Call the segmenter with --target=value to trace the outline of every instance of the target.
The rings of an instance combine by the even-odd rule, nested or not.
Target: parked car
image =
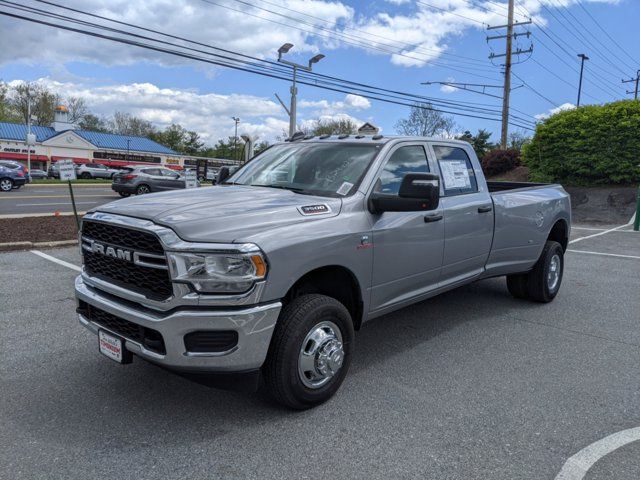
[[[25,178],[28,184],[31,180],[27,167],[18,162],[9,160],[0,160],[0,165],[19,172],[21,172],[21,176]]]
[[[57,163],[51,163],[47,171],[47,174],[48,178],[59,179],[60,175],[59,168]]]
[[[27,179],[25,175],[21,170],[14,168],[10,168],[1,163],[0,164],[0,191],[7,192],[13,189],[18,189],[22,186],[27,183]]]
[[[88,164],[83,164],[76,167],[76,174],[77,178],[82,179],[92,179],[97,178],[110,179],[121,170],[109,168],[105,165],[94,163],[86,163]]]
[[[155,192],[185,188],[185,177],[176,171],[162,167],[155,167],[138,166],[134,167],[128,167],[113,176],[112,190],[118,192],[120,196],[127,197],[133,194],[140,195]]]
[[[554,300],[561,286],[571,221],[570,197],[560,185],[486,181],[473,148],[466,142],[418,137],[347,136],[341,135],[280,143],[258,155],[219,186],[118,201],[96,207],[83,218],[81,244],[84,267],[75,284],[80,323],[97,335],[101,353],[123,364],[137,356],[200,381],[225,382],[227,387],[253,389],[262,384],[278,402],[295,409],[310,408],[329,399],[342,384],[354,354],[355,332],[372,319],[480,279],[506,275],[507,288],[515,298],[545,303]],[[539,312],[553,317],[553,308]]]
[[[31,169],[29,175],[31,179],[46,179],[48,175],[46,174],[48,173],[43,170],[39,169]]]

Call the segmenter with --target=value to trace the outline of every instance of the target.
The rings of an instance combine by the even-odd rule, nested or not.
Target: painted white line
[[[22,218],[45,217],[53,217],[56,215],[53,213],[23,213],[19,214],[1,214],[0,219]],[[75,214],[72,212],[59,212],[59,216],[69,216]],[[79,216],[84,215],[88,212],[85,211],[77,212]]]
[[[590,468],[599,460],[610,453],[627,444],[640,440],[640,427],[630,429],[621,431],[606,437],[586,447],[568,459],[561,470],[555,478],[555,480],[579,480],[583,479]]]
[[[66,194],[67,195],[23,195],[17,196],[17,198],[21,200],[24,199],[34,199],[57,198],[64,198],[68,199],[70,195]],[[90,194],[86,195],[82,194],[76,194],[75,198],[104,197],[110,197],[113,195],[95,194]],[[0,200],[15,200],[16,196],[15,198],[7,197],[0,198]]]
[[[69,263],[37,250],[30,250],[30,252],[43,258],[58,264],[79,272],[82,270],[79,266]]]
[[[586,239],[592,238],[606,234],[626,227],[630,225],[630,223],[629,223],[622,225],[590,235],[584,237],[580,237],[569,241],[569,245]]]
[[[598,252],[589,251],[575,250],[569,249],[566,251],[574,253],[580,253],[594,255],[608,256],[615,257],[625,258],[636,259],[640,259],[640,256],[617,254]]]
[[[16,204],[17,207],[40,206],[59,205],[71,205],[71,202],[65,202],[63,203],[40,203],[20,204]],[[94,204],[98,202],[76,202],[75,201],[76,205],[85,204]]]
[[[600,228],[584,227],[572,226],[571,229],[574,230],[579,230],[598,231],[603,231],[607,229],[605,228]]]

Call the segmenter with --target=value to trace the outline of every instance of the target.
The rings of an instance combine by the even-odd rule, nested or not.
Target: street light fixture
[[[234,119],[235,125],[234,145],[234,157],[237,161],[237,143],[238,133],[237,135],[238,129],[238,125],[240,121],[240,117],[231,117],[233,121]]]
[[[282,55],[288,53],[294,45],[290,43],[284,43],[278,50],[278,61],[293,68],[293,81],[290,89],[291,95],[290,109],[287,112],[290,118],[289,127],[289,136],[292,137],[295,132],[296,124],[297,91],[296,82],[297,70],[300,69],[311,72],[313,64],[317,63],[326,56],[322,54],[318,54],[308,60],[308,65],[303,65],[282,59]]]

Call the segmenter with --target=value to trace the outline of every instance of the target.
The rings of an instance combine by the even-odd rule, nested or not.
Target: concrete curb
[[[28,241],[20,242],[16,242],[0,243],[0,252],[14,251],[35,249],[46,248],[52,248],[70,246],[77,245],[78,241],[77,239],[73,240],[54,241],[46,242],[32,242]]]
[[[29,183],[22,188],[28,188],[35,187],[33,188],[56,187],[63,187],[68,188],[68,185],[65,181],[60,183],[42,184],[37,184]],[[110,182],[103,183],[72,183],[72,187],[111,187],[112,183]]]

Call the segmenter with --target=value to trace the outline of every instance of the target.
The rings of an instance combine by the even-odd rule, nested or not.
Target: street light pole
[[[278,61],[293,68],[293,81],[290,90],[291,95],[290,108],[288,112],[289,116],[289,136],[292,137],[296,130],[297,114],[297,88],[296,84],[297,74],[297,70],[301,69],[305,71],[311,72],[313,64],[318,62],[325,57],[323,54],[318,54],[308,60],[308,65],[302,65],[282,59],[282,55],[288,52],[294,45],[290,43],[286,43],[278,49]]]
[[[237,161],[238,160],[237,151],[238,125],[240,121],[240,117],[230,117],[234,120],[235,124],[234,144],[234,157]]]
[[[27,91],[28,115],[27,114],[28,119],[27,124],[28,128],[27,139],[27,168],[30,175],[31,172],[31,148],[30,144],[31,136],[31,110],[30,93],[31,92]]]
[[[128,164],[130,161],[130,145],[131,139],[127,139],[127,155],[126,160]]]
[[[577,56],[582,59],[581,60],[581,65],[580,76],[578,93],[577,106],[578,108],[580,105],[581,91],[582,85],[584,66],[584,64],[585,60],[589,60],[588,56],[584,54],[578,54]]]

